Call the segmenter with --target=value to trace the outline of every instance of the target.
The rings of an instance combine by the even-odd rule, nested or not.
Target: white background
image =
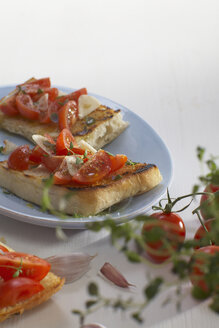
[[[189,192],[199,173],[199,166],[195,156],[195,149],[197,145],[205,146],[211,153],[218,154],[219,92],[219,3],[215,0],[171,0],[123,0],[83,0],[79,1],[61,0],[40,0],[34,1],[22,0],[16,1],[8,0],[0,2],[0,85],[7,85],[22,82],[33,76],[40,77],[50,76],[54,84],[74,88],[87,87],[88,91],[102,95],[124,105],[145,119],[160,135],[170,149],[174,163],[174,178],[170,193],[174,196]],[[37,228],[2,218],[1,232],[14,247],[17,242],[20,250],[37,251],[40,256],[45,254],[44,244],[35,240],[32,244],[26,245],[25,238],[21,240],[13,228],[23,236],[27,230],[30,237],[36,231],[48,241],[51,239],[54,243],[52,247],[58,251],[72,247],[83,245],[90,242],[89,238],[82,233],[72,237],[68,246],[62,246],[53,240],[51,229]],[[218,327],[218,317],[210,312],[205,304],[197,305],[191,310],[185,312],[169,321],[155,325],[161,327]],[[104,311],[99,317],[107,327],[135,327],[126,319],[115,317],[113,323]],[[39,315],[43,321],[42,311],[29,314],[22,320],[13,320],[13,327],[26,327]],[[56,298],[56,308],[62,307],[71,297],[65,293]],[[49,305],[47,305],[47,323],[40,323],[41,327],[54,327],[54,323],[49,316]],[[79,304],[84,295],[83,286],[79,284],[81,289],[75,291]],[[160,319],[155,307],[154,318],[151,323],[156,324]],[[184,220],[189,223],[193,216],[187,210]],[[134,275],[134,268],[127,266],[126,271],[130,270],[130,277]],[[115,261],[120,262],[121,255],[114,253]],[[108,241],[104,241],[102,247],[109,250]],[[11,323],[4,323],[4,327],[12,327]],[[71,324],[70,315],[66,327]],[[176,315],[172,311],[170,316]]]

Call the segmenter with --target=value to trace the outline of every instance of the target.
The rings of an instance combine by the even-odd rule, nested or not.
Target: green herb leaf
[[[38,94],[42,94],[43,92],[44,91],[40,88],[38,88],[37,92]]]
[[[88,300],[88,302],[87,300],[85,304],[86,308],[90,308],[91,307],[97,303],[97,300]]]
[[[83,163],[83,159],[79,158],[81,157],[76,157],[76,164],[78,165]]]
[[[0,152],[1,154],[4,149],[4,147],[2,146],[0,146]]]
[[[162,286],[163,280],[164,279],[157,277],[159,278],[156,278],[150,282],[150,284],[146,287],[144,292],[147,299],[150,300],[154,298],[156,296],[159,291],[161,284]]]
[[[98,296],[98,292],[99,293],[97,284],[96,284],[93,282],[91,282],[88,286],[88,291],[89,295],[94,296]]]

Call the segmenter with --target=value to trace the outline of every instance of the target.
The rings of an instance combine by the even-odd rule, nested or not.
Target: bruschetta
[[[120,135],[127,127],[128,123],[124,121],[120,110],[114,110],[103,105],[94,97],[87,94],[86,88],[80,89],[69,94],[64,94],[56,88],[51,87],[51,83],[49,78],[38,79],[32,78],[26,82],[17,86],[17,88],[0,100],[0,127],[8,131],[22,136],[32,141],[32,134],[43,134],[48,133],[57,138],[60,131],[64,128],[69,128],[77,141],[84,140],[96,149],[100,149]]]
[[[28,145],[20,146],[12,152],[7,161],[0,162],[0,185],[20,197],[41,206],[44,192],[45,181],[52,176],[53,183],[49,190],[50,201],[53,209],[72,215],[74,214],[83,216],[94,215],[127,198],[149,191],[160,183],[162,179],[161,173],[156,165],[143,163],[135,163],[129,160],[126,155],[113,155],[101,149],[97,151],[85,141],[77,142],[68,129],[63,129],[56,139],[47,134],[44,136],[32,135],[36,145],[32,150]]]

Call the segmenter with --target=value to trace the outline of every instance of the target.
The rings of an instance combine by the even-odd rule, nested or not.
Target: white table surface
[[[113,0],[97,1],[45,0],[31,1],[25,0],[15,1],[10,0],[1,3],[0,36],[1,43],[0,62],[0,85],[6,85],[22,82],[32,76],[39,77],[50,76],[54,84],[75,88],[86,86],[90,92],[102,95],[124,105],[136,113],[149,123],[163,139],[169,148],[174,162],[174,178],[170,191],[173,196],[181,195],[190,191],[199,173],[199,165],[195,155],[195,150],[198,145],[204,146],[215,155],[218,151],[219,95],[219,21],[218,17],[219,7],[218,1],[190,0],[161,0],[149,1]],[[60,254],[76,250],[84,250],[92,254],[98,253],[97,258],[93,261],[91,270],[80,280],[73,284],[67,285],[47,303],[19,317],[15,317],[0,325],[5,328],[35,328],[78,327],[78,320],[71,313],[71,309],[82,307],[86,298],[86,284],[91,280],[97,281],[105,295],[120,295],[129,296],[130,292],[123,292],[109,285],[97,276],[98,269],[105,261],[109,261],[126,274],[127,279],[137,285],[136,290],[130,294],[139,299],[148,268],[131,264],[111,246],[105,233],[96,234],[86,231],[67,231],[68,241],[63,243],[55,238],[55,230],[18,222],[0,215],[0,237],[4,237],[11,246],[21,251],[32,252],[43,257],[56,253]],[[161,295],[146,310],[144,327],[170,328],[175,327],[218,327],[219,317],[208,309],[207,302],[201,304],[194,301],[187,295],[183,304],[181,313],[177,314],[173,305],[164,308],[160,306],[165,295]],[[106,310],[101,310],[88,318],[90,322],[99,322],[108,327],[140,327],[126,315]],[[183,216],[189,230],[197,223],[187,210]]]

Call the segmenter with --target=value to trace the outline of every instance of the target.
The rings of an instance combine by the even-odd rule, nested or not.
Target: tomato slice
[[[70,129],[76,122],[78,115],[78,111],[77,106],[75,101],[71,100],[72,101],[69,101],[63,106],[61,108],[58,112],[58,119],[59,129],[61,130],[65,128]]]
[[[111,167],[111,172],[113,172],[123,167],[127,161],[127,157],[126,155],[118,154],[114,156],[110,155]]]
[[[46,88],[50,88],[51,85],[50,78],[43,78],[41,79],[35,80],[31,82],[25,83],[20,85],[19,84],[17,88],[21,90],[24,93],[28,94],[32,96],[33,95],[39,94]]]
[[[41,161],[50,172],[53,172],[59,168],[63,161],[65,157],[66,156],[43,156],[41,159]]]
[[[18,277],[4,282],[0,284],[0,308],[6,307],[8,306],[12,306],[19,302],[23,301],[31,297],[35,294],[45,289],[44,288],[38,281],[37,281],[27,278],[22,278]]]
[[[43,92],[48,93],[49,97],[50,102],[51,101],[55,101],[58,96],[58,89],[56,88],[47,88],[43,90],[45,91]]]
[[[70,149],[71,149],[71,145],[73,145],[73,147],[78,147],[77,143],[75,139],[71,133],[68,129],[63,129],[59,135],[56,142],[56,154],[59,155],[67,155]]]
[[[93,184],[102,179],[111,171],[111,165],[110,156],[103,150],[99,150],[90,160],[86,162],[72,178],[73,181],[80,184],[90,185]]]
[[[0,110],[5,114],[9,116],[15,116],[19,113],[16,107],[16,95],[14,95],[4,99],[0,105]]]
[[[28,119],[33,120],[38,120],[39,118],[39,111],[34,105],[32,100],[30,96],[26,94],[20,94],[16,96],[16,105],[19,112],[22,116]]]
[[[87,90],[86,88],[83,88],[79,89],[69,94],[58,97],[57,101],[59,102],[57,103],[61,103],[72,100],[77,102],[78,102],[78,98],[82,95],[87,94]]]
[[[30,150],[28,145],[22,145],[24,146],[17,147],[10,155],[8,159],[8,167],[11,169],[18,170],[20,171],[27,170],[29,165]]]
[[[19,277],[27,277],[39,281],[43,279],[47,274],[50,270],[51,266],[47,261],[36,256],[24,253],[14,252],[7,252],[9,253],[0,254],[0,277],[6,281],[12,279],[17,269],[19,268],[23,271],[19,273]]]
[[[7,248],[0,244],[0,250],[3,252],[9,252],[9,250]]]
[[[63,170],[57,170],[59,171],[55,172],[54,177],[54,184],[62,185],[66,185],[71,183],[72,181],[72,177],[69,173],[67,169],[66,170],[62,169]]]

